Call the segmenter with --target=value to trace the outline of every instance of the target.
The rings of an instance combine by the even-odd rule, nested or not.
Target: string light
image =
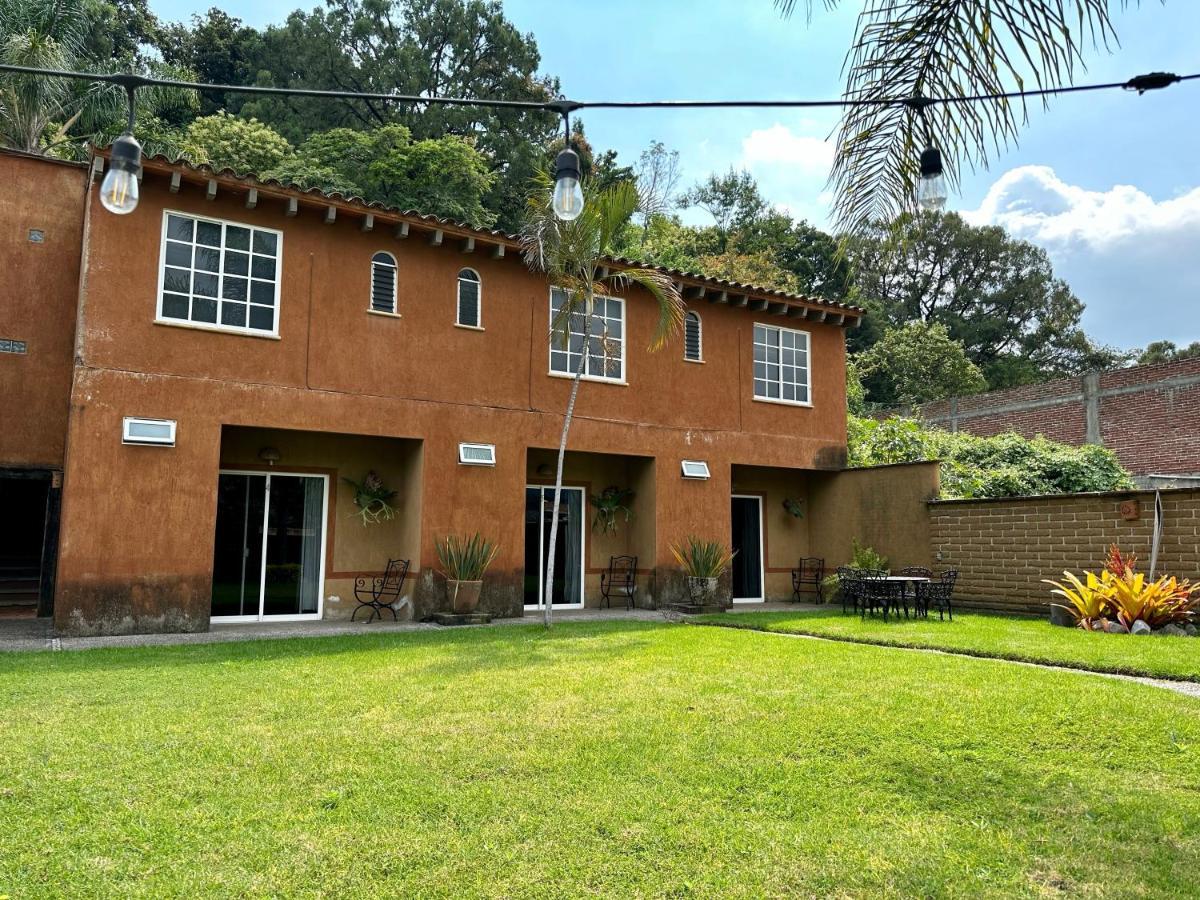
[[[417,106],[433,105],[557,112],[567,124],[569,112],[583,109],[793,108],[918,107],[922,115],[928,106],[1052,96],[1081,92],[1116,89],[1133,90],[1140,94],[1185,81],[1200,79],[1200,73],[1181,76],[1173,73],[1155,72],[1133,77],[1126,81],[949,97],[850,98],[826,100],[762,100],[526,101],[409,95],[192,82],[121,73],[94,73],[0,64],[0,72],[113,84],[126,88],[129,104],[128,128],[112,146],[109,170],[102,185],[101,200],[110,211],[124,215],[137,206],[136,173],[140,167],[141,147],[133,136],[135,91],[143,87],[164,87],[199,91],[350,100],[368,100]],[[564,149],[555,160],[554,213],[565,220],[576,218],[582,209],[578,155],[570,146],[569,126]],[[947,200],[941,154],[927,135],[926,148],[921,152],[918,201],[924,208],[940,208]]]

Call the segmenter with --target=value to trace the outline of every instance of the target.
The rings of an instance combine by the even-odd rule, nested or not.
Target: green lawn
[[[697,617],[703,623],[787,633],[814,635],[864,643],[949,650],[990,657],[1052,664],[1097,671],[1200,682],[1200,638],[1137,636],[1091,632],[1051,625],[1046,619],[957,612],[953,621],[939,619],[936,612],[926,619],[883,619],[842,613],[839,605],[824,609],[781,612],[751,612]]]
[[[436,896],[1182,896],[1194,891],[1200,866],[1200,702],[1155,688],[1078,674],[842,643],[788,640],[745,630],[612,622],[557,625],[549,635],[531,626],[309,640],[0,656],[0,896],[25,897]]]

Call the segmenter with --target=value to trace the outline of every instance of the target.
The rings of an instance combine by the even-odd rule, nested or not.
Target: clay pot
[[[482,581],[465,581],[447,580],[447,587],[451,608],[455,614],[467,614],[472,613],[477,609],[481,593]]]

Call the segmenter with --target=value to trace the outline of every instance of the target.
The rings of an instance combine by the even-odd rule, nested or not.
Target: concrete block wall
[[[1043,578],[1060,580],[1063,570],[1101,569],[1110,544],[1117,543],[1125,553],[1137,553],[1142,570],[1149,568],[1155,494],[1151,491],[1062,495],[979,501],[933,501],[928,504],[932,553],[937,567],[960,570],[956,593],[960,605],[1017,612],[1044,612],[1052,598]],[[1162,490],[1164,522],[1157,572],[1200,580],[1200,489]],[[1135,504],[1136,518],[1124,518],[1133,512],[1128,503]]]

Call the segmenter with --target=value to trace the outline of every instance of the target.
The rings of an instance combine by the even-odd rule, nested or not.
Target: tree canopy
[[[982,372],[968,357],[961,343],[953,339],[943,324],[914,320],[887,331],[879,341],[855,359],[867,391],[874,402],[888,406],[915,406],[929,401],[981,392],[989,386]]]

